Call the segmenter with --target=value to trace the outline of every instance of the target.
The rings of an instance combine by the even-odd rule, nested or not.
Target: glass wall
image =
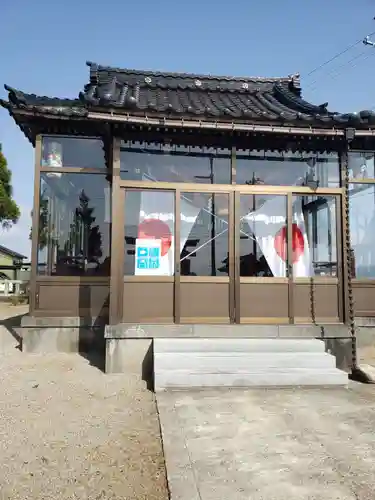
[[[375,179],[374,162],[374,152],[349,152],[349,177],[355,181],[359,181],[366,179]]]
[[[69,168],[73,167],[82,168],[106,168],[105,156],[104,152],[103,143],[100,139],[89,138],[54,136],[43,136],[42,141],[42,151],[41,166],[49,168]]]
[[[293,196],[293,273],[294,277],[331,276],[336,278],[338,271],[337,229],[336,216],[336,208],[337,198],[333,196],[321,195],[317,196]]]
[[[221,149],[193,147],[158,145],[151,145],[137,142],[133,144],[122,142],[120,158],[121,164],[121,180],[137,180],[148,181],[217,184],[229,184],[231,180],[231,156],[229,150]]]
[[[110,276],[110,186],[105,175],[85,173],[60,173],[57,177],[54,173],[42,172],[40,183],[40,210],[38,244],[38,271],[39,275],[58,276]]]
[[[351,270],[353,278],[364,279],[375,279],[375,183],[374,152],[368,151],[354,151],[349,153],[349,177],[351,182],[349,184],[349,215],[351,246],[352,266]]]
[[[309,153],[285,151],[286,152],[249,150],[247,151],[238,151],[236,159],[236,184],[251,185],[306,186],[314,182],[316,187],[328,187],[335,188],[340,186],[340,168],[338,154],[336,153],[313,154]]]
[[[350,227],[352,260],[352,277],[362,279],[375,278],[375,184],[356,184],[350,185],[349,196],[349,207]]]

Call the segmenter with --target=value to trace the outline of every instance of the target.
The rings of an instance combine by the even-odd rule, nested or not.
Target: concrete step
[[[318,352],[325,352],[325,347],[324,342],[316,339],[309,339],[271,338],[267,339],[247,338],[154,338],[154,354],[165,352],[171,353],[204,352],[222,352],[226,353],[241,352]]]
[[[210,373],[204,374],[192,373],[188,370],[174,370],[160,371],[155,373],[155,391],[159,391],[171,389],[210,388],[225,387],[272,387],[303,386],[344,386],[348,384],[348,378],[347,374],[336,369],[297,369],[277,370],[273,369],[272,371],[253,372],[241,373]]]
[[[336,362],[335,357],[327,353],[321,352],[306,352],[298,353],[280,352],[272,353],[258,352],[254,353],[244,352],[188,352],[184,353],[156,352],[154,355],[154,367],[155,371],[190,369],[192,373],[236,373],[240,370],[246,371],[279,368],[318,368],[322,369],[329,368],[336,369]]]

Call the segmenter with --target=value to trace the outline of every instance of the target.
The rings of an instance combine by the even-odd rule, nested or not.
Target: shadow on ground
[[[21,313],[16,311],[15,310],[16,314],[0,320],[0,327],[4,327],[7,332],[18,342],[17,349],[21,350],[22,344],[22,337],[20,333],[21,324],[22,318],[28,313]],[[11,309],[9,312],[12,313]]]

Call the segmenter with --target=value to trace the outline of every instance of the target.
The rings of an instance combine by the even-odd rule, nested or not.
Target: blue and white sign
[[[160,274],[161,262],[161,239],[136,239],[135,272],[136,275],[156,275]]]

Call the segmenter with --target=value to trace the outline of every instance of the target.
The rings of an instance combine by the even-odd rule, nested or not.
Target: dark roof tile
[[[299,74],[281,78],[237,77],[148,71],[114,68],[87,63],[90,68],[89,82],[80,94],[78,99],[65,99],[42,97],[31,94],[26,94],[7,86],[9,101],[0,101],[1,105],[8,108],[11,113],[13,108],[28,108],[54,114],[85,116],[92,109],[100,110],[109,109],[120,112],[168,116],[187,116],[227,121],[273,122],[279,124],[299,124],[312,126],[375,125],[375,113],[367,110],[357,114],[345,114],[333,113],[327,110],[327,102],[323,105],[314,105],[304,100],[301,96]]]

